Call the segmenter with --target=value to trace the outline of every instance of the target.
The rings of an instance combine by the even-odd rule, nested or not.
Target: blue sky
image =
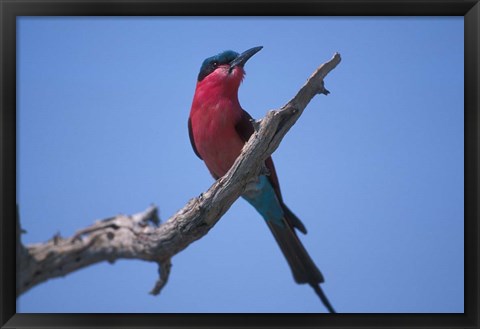
[[[101,218],[142,211],[152,203],[157,204],[164,221],[214,183],[204,165],[193,153],[188,137],[187,121],[198,72],[203,59],[230,48],[239,52],[258,45],[265,47],[246,64],[247,75],[238,94],[242,105],[254,118],[261,118],[268,110],[280,107],[292,97],[314,69],[340,51],[342,62],[324,81],[331,94],[314,98],[273,156],[285,201],[310,231],[301,239],[327,280],[323,287],[338,312],[463,312],[464,285],[463,192],[463,17],[315,17],[291,18],[69,17],[20,17],[17,24],[17,198],[20,208],[24,243],[46,241],[58,232],[65,237]],[[325,312],[310,287],[296,284],[284,259],[259,214],[244,200],[238,200],[209,234],[174,257],[170,281],[158,297],[148,295],[157,278],[156,264],[129,260],[99,264],[37,286],[19,298],[17,312],[138,312],[142,313],[203,312]]]

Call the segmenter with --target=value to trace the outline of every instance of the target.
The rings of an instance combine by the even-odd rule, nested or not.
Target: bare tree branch
[[[287,132],[295,123],[315,94],[328,94],[322,79],[340,63],[341,57],[337,52],[331,59],[319,67],[310,77],[294,98],[279,110],[270,110],[262,120],[255,122],[255,132],[243,148],[242,152],[226,175],[215,182],[207,191],[196,198],[191,199],[185,206],[160,226],[156,207],[152,206],[140,213],[130,216],[121,215],[101,220],[86,228],[79,231],[71,238],[62,238],[57,234],[47,242],[23,246],[20,241],[20,233],[17,234],[17,258],[17,297],[37,284],[56,277],[64,276],[74,271],[102,261],[114,262],[118,259],[139,259],[158,263],[159,269],[159,279],[150,293],[157,296],[167,282],[171,266],[171,258],[190,244],[206,235],[233,203],[243,192],[247,184],[254,179],[262,172],[264,160],[274,152]]]

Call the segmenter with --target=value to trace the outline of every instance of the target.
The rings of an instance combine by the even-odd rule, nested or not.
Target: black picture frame
[[[479,253],[478,198],[479,80],[479,55],[480,5],[478,1],[440,0],[404,1],[322,0],[233,1],[180,0],[176,1],[146,0],[142,1],[128,0],[97,1],[67,0],[58,1],[46,0],[24,1],[0,0],[1,30],[1,107],[0,118],[1,146],[0,245],[0,328],[157,328],[178,327],[191,328],[210,327],[214,328],[265,327],[284,327],[367,328],[418,327],[479,328],[479,286],[478,259]],[[16,150],[16,17],[29,15],[48,16],[110,16],[114,15],[131,16],[193,16],[239,16],[249,15],[288,16],[351,16],[401,16],[405,15],[420,16],[464,16],[465,30],[465,307],[463,314],[277,314],[144,314],[16,314],[15,282]],[[448,76],[444,83],[448,86]]]

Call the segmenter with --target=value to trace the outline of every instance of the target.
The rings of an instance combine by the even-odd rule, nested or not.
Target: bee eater
[[[254,131],[252,118],[241,106],[238,99],[238,93],[239,87],[245,75],[244,65],[251,57],[264,47],[252,48],[240,54],[234,51],[229,50],[203,60],[197,79],[197,83],[188,121],[188,127],[191,144],[196,155],[203,160],[212,176],[217,179],[225,175],[241,152],[243,147]],[[306,235],[306,229],[303,224],[286,205],[283,200],[278,179],[272,158],[268,157],[264,162],[269,174],[262,174],[254,181],[248,184],[242,196],[248,202],[261,214],[273,235],[288,263],[296,282],[300,284],[308,283],[315,291],[330,312],[335,313],[333,308],[320,287],[324,281],[324,277],[311,258],[296,233],[295,228]]]

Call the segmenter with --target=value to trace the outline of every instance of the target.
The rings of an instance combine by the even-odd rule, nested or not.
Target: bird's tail
[[[292,221],[286,218],[286,226],[281,226],[271,221],[266,221],[274,237],[289,265],[295,280],[297,283],[302,284],[308,283],[314,290],[330,313],[336,313],[319,285],[324,282],[324,277],[311,258],[295,232],[292,226],[288,224]]]
[[[267,221],[267,224],[287,261],[291,269],[293,275],[296,282],[300,284],[306,283],[317,284],[324,282],[324,277],[311,258],[296,234],[289,225],[281,226],[271,221]]]

